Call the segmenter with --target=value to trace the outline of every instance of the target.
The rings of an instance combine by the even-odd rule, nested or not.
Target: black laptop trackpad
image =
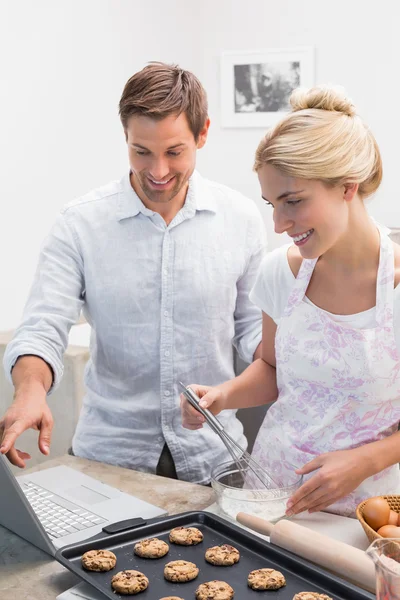
[[[109,497],[99,493],[86,486],[81,485],[64,491],[76,501],[81,501],[89,505],[98,503],[103,502],[109,499]]]

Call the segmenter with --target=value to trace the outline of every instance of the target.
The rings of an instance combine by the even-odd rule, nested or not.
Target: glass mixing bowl
[[[215,467],[212,472],[211,484],[217,496],[217,504],[222,513],[234,519],[238,512],[245,512],[268,520],[272,522],[276,521],[285,515],[287,501],[302,484],[303,477],[296,474],[293,467],[293,475],[285,475],[285,480],[283,484],[279,473],[259,471],[258,475],[262,478],[264,485],[247,465],[243,464],[240,469],[235,463],[225,462]]]

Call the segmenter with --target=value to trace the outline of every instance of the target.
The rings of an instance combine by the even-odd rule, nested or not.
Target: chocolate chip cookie
[[[143,558],[152,558],[150,559],[160,558],[166,555],[169,551],[169,547],[167,543],[157,538],[150,538],[148,539],[142,540],[135,544],[134,549],[134,553],[139,556]]]
[[[198,567],[194,563],[182,560],[175,560],[177,561],[172,561],[166,564],[164,570],[164,576],[166,580],[173,582],[185,582],[190,581],[194,579],[198,576],[199,572]]]
[[[196,600],[231,600],[234,596],[234,591],[232,587],[227,583],[222,581],[214,580],[202,584],[197,588],[196,593]]]
[[[248,584],[251,589],[256,590],[276,590],[286,585],[286,580],[282,573],[273,569],[269,568],[262,568],[264,569],[253,570],[248,576]]]
[[[327,595],[314,592],[301,592],[294,595],[293,600],[332,600],[332,598]]]
[[[177,527],[172,529],[169,535],[170,542],[180,545],[187,545],[185,546],[195,545],[203,541],[203,536],[202,532],[198,529],[194,527]]]
[[[238,562],[240,558],[240,554],[238,550],[234,547],[228,544],[222,544],[224,545],[212,547],[208,549],[205,554],[205,560],[210,563],[214,565],[221,566],[230,566]]]
[[[183,600],[182,598],[174,596],[167,596],[169,597],[164,597],[159,600]]]
[[[138,571],[134,570],[126,570],[118,573],[114,575],[111,581],[111,585],[114,590],[120,594],[126,595],[131,594],[136,594],[141,592],[147,589],[149,582],[148,578],[142,573]]]
[[[117,560],[115,555],[112,551],[98,549],[100,550],[92,550],[84,553],[81,560],[83,568],[90,571],[94,571],[99,572],[108,571],[114,568],[116,564]]]

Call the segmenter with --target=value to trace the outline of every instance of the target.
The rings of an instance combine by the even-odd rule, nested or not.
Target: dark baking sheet
[[[112,592],[111,579],[114,574],[125,569],[134,569],[143,572],[149,579],[149,587],[136,597],[151,600],[158,600],[165,596],[178,596],[188,600],[195,600],[195,591],[201,583],[215,579],[225,581],[233,587],[236,600],[256,600],[260,598],[273,598],[273,600],[292,600],[295,593],[303,591],[310,591],[328,594],[335,600],[374,600],[373,595],[334,576],[291,553],[271,544],[217,516],[203,512],[190,512],[150,520],[138,528],[112,534],[102,533],[92,539],[59,549],[56,554],[56,560],[111,599],[128,597]],[[257,568],[275,568],[282,572],[288,585],[276,591],[253,591],[247,585],[247,574]],[[81,555],[90,549],[109,549],[117,555],[117,566],[107,573],[97,573],[86,571],[81,567]],[[171,560],[187,560],[195,563],[200,569],[199,575],[195,580],[185,583],[172,583],[165,580],[163,576],[164,565]],[[220,567],[211,565],[204,560],[205,549],[228,542],[240,551],[241,558],[238,564],[228,567]],[[170,550],[167,555],[159,559],[143,559],[133,554],[133,546],[137,541],[150,537],[157,537],[169,543]],[[197,545],[188,547],[171,544],[168,539],[169,530],[178,526],[196,526],[204,533],[204,541]]]

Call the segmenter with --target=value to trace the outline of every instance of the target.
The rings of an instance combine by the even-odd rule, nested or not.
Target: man
[[[28,428],[39,429],[39,448],[45,455],[49,452],[52,418],[46,399],[62,378],[62,359],[71,326],[75,323],[82,309],[92,328],[91,356],[85,375],[86,394],[73,442],[73,452],[78,456],[201,483],[209,483],[212,466],[230,458],[219,437],[208,428],[193,432],[182,429],[177,382],[207,381],[211,386],[234,377],[232,342],[246,361],[259,357],[261,336],[261,312],[247,299],[265,248],[263,222],[254,204],[233,190],[206,180],[195,171],[196,153],[206,142],[209,125],[206,94],[196,76],[175,66],[153,62],[128,80],[120,101],[120,115],[129,151],[130,174],[73,202],[62,211],[42,248],[39,264],[22,323],[6,351],[4,365],[15,386],[14,402],[0,422],[0,449],[14,465],[24,467],[29,455],[14,448],[17,437]],[[245,444],[242,428],[233,410],[220,417],[227,430],[240,444]]]

